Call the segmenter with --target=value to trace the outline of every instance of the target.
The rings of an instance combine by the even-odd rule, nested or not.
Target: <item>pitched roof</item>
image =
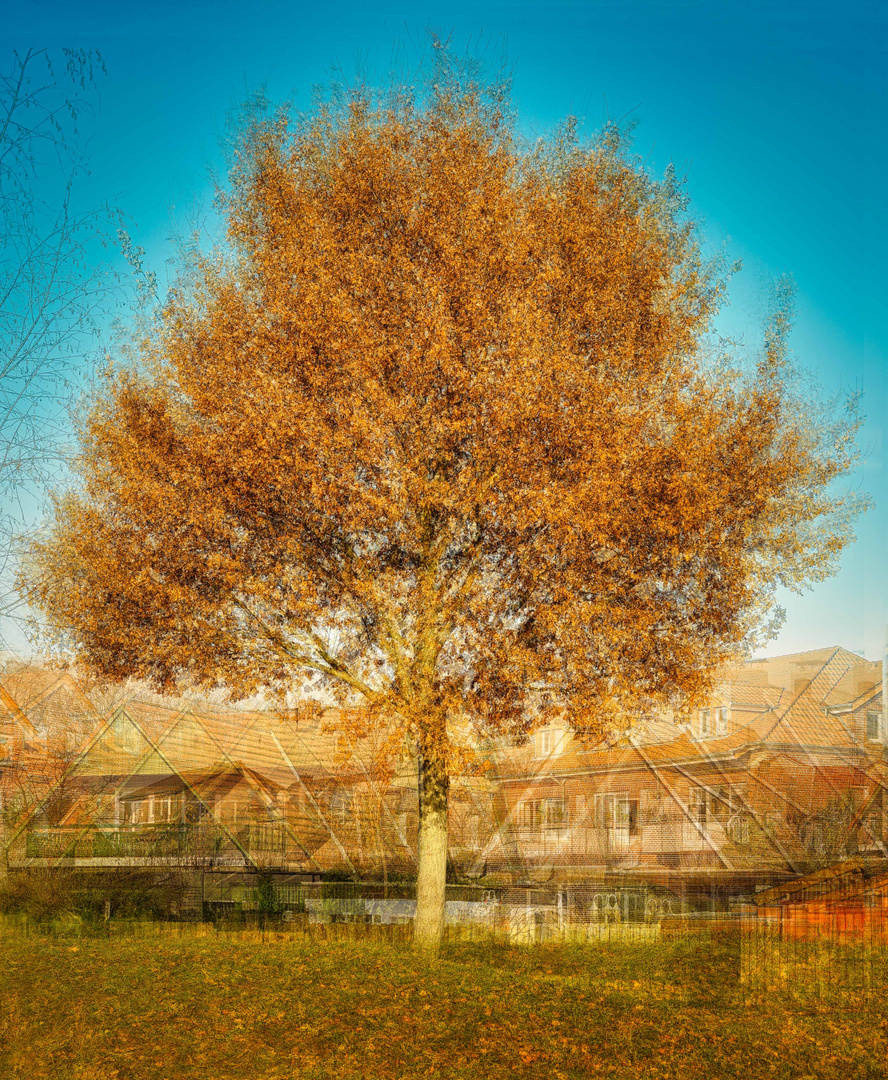
[[[784,707],[779,711],[764,741],[772,745],[796,745],[808,747],[832,747],[866,753],[871,750],[853,732],[843,717],[830,711],[826,703],[834,699],[837,687],[846,682],[849,670],[849,657],[858,667],[860,658],[841,649],[835,649],[800,690],[786,700]],[[882,749],[880,745],[875,756],[881,757]]]

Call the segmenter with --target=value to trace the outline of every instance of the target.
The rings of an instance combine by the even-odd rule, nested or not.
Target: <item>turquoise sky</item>
[[[160,273],[173,250],[168,238],[197,214],[211,219],[209,170],[223,167],[219,146],[228,112],[262,83],[273,102],[287,98],[308,109],[312,87],[338,74],[351,81],[359,68],[371,82],[382,82],[393,68],[410,70],[427,49],[429,29],[495,64],[504,56],[513,72],[513,100],[525,131],[545,132],[570,112],[582,118],[590,132],[609,117],[636,119],[635,148],[658,175],[671,161],[682,175],[709,244],[744,262],[722,324],[754,345],[770,282],[780,273],[793,273],[798,289],[793,351],[830,393],[862,388],[867,421],[860,439],[865,458],[852,483],[875,499],[837,576],[800,597],[783,598],[788,618],[769,655],[834,644],[880,656],[888,617],[888,483],[884,466],[883,433],[888,406],[888,332],[885,261],[888,242],[885,207],[888,8],[884,3],[637,2],[471,4],[219,2],[151,3],[131,7],[78,1],[30,2],[6,8],[0,56],[32,46],[99,48],[107,65],[99,113],[91,127],[92,192],[116,201],[131,220],[131,234]]]

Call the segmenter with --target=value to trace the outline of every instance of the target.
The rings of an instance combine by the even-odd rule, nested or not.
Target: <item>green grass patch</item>
[[[774,1077],[789,1080],[886,1077],[888,1055],[888,1006],[883,995],[843,998],[840,1006],[801,1008],[776,992],[751,997],[739,983],[739,949],[730,942],[677,941],[657,944],[513,947],[475,942],[446,944],[438,963],[427,964],[406,945],[299,938],[260,944],[219,935],[202,938],[49,938],[8,935],[0,941],[0,1077],[34,1080],[383,1080],[437,1076],[457,1080],[606,1077],[659,1080]]]

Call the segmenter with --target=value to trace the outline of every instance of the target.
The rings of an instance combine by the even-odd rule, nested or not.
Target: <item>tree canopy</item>
[[[223,203],[228,246],[195,259],[143,342],[141,365],[110,371],[82,429],[81,487],[59,498],[54,523],[33,552],[32,595],[88,667],[111,677],[146,677],[163,689],[182,678],[244,696],[260,688],[284,694],[314,676],[401,724],[421,756],[427,848],[420,828],[420,883],[440,880],[434,903],[443,911],[443,836],[452,724],[468,720],[478,731],[523,736],[547,706],[560,710],[577,732],[596,736],[638,708],[701,693],[714,666],[737,651],[769,609],[777,583],[798,584],[829,572],[848,538],[853,499],[837,497],[833,484],[854,464],[854,414],[818,418],[802,407],[786,351],[788,303],[777,304],[756,369],[744,371],[710,334],[725,288],[720,263],[706,260],[675,175],[656,182],[630,156],[616,128],[582,144],[570,122],[551,140],[525,147],[506,112],[473,88],[442,87],[421,103],[408,97],[375,106],[363,93],[299,119],[283,113],[253,123],[240,143]]]

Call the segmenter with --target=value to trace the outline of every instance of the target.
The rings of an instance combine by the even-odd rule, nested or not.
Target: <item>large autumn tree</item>
[[[405,94],[379,106],[360,93],[297,121],[282,114],[253,124],[239,145],[226,196],[227,246],[193,262],[143,343],[142,363],[109,373],[82,430],[81,488],[58,499],[55,521],[34,551],[30,595],[90,669],[112,678],[141,677],[167,688],[183,679],[245,695],[260,689],[285,694],[314,674],[407,735],[419,756],[420,800],[416,941],[436,947],[443,927],[449,774],[466,729],[523,737],[549,706],[562,711],[576,732],[593,737],[636,710],[701,692],[714,665],[734,652],[768,609],[777,583],[797,584],[827,572],[849,535],[843,502],[830,486],[853,462],[853,419],[814,423],[801,407],[785,354],[785,310],[777,308],[755,371],[732,365],[710,334],[723,283],[704,258],[675,180],[655,182],[628,156],[614,129],[583,145],[569,122],[554,139],[525,148],[498,100],[451,80],[418,101]]]

